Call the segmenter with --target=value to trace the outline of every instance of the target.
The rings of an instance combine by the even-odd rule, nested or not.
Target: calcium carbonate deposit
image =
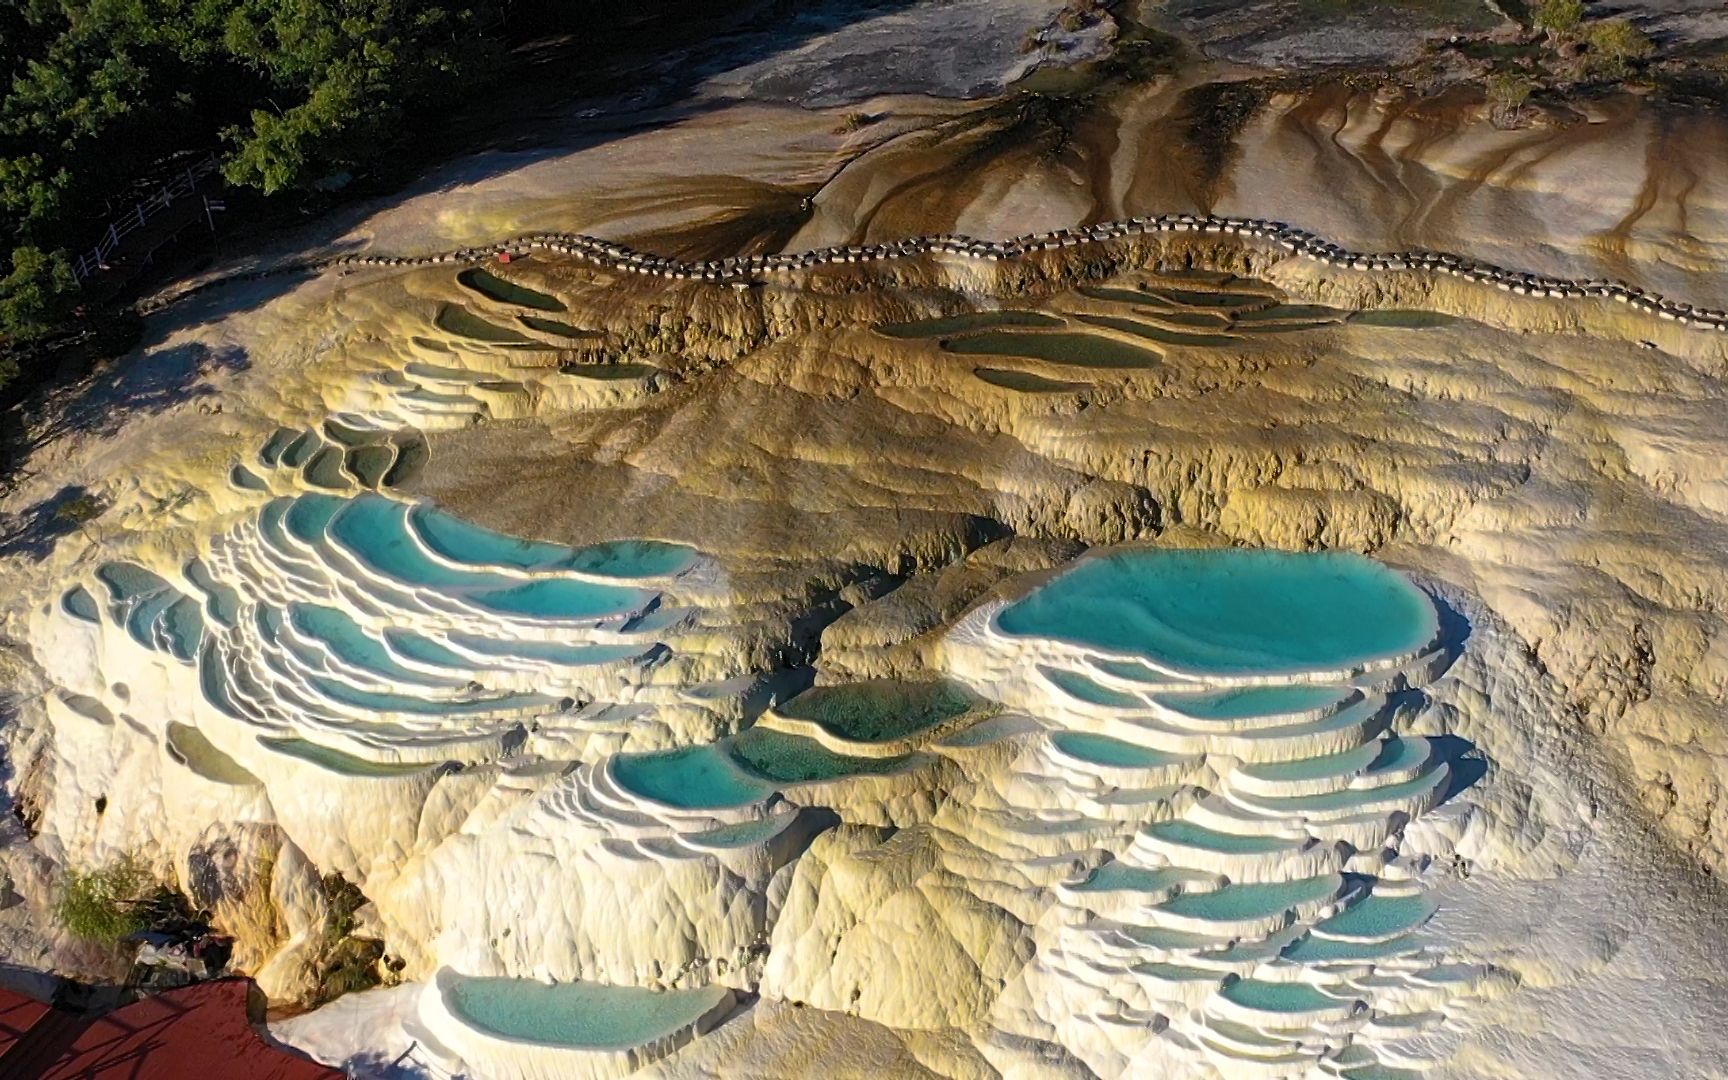
[[[1714,120],[1600,92],[1516,127],[1461,90],[1416,103],[1341,80],[1246,74],[1231,64],[1285,49],[1266,3],[1240,40],[1193,4],[1169,4],[1168,22],[1223,51],[1130,79],[1121,66],[1162,40],[1097,21],[1066,37],[1048,4],[979,0],[928,36],[929,3],[840,27],[815,20],[783,68],[772,53],[691,77],[697,107],[638,97],[586,105],[581,138],[442,165],[411,190],[230,256],[148,298],[143,342],[117,366],[30,408],[28,460],[0,499],[0,634],[7,808],[0,840],[0,961],[101,986],[127,979],[137,944],[99,944],[62,918],[70,886],[122,868],[217,932],[272,1005],[271,1037],[359,1077],[1438,1079],[1728,1076],[1728,712],[1728,137]],[[1441,46],[1384,26],[1366,47],[1431,57]],[[1055,28],[1015,53],[1028,12]]]

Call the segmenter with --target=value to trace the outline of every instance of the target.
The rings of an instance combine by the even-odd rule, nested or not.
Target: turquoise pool
[[[520,539],[485,529],[424,504],[409,509],[408,520],[426,546],[446,559],[473,566],[502,566],[525,571],[572,570],[601,576],[632,579],[670,576],[687,568],[694,561],[694,550],[682,545],[642,540],[623,540],[576,549],[554,543]]]
[[[1174,868],[1149,869],[1114,861],[1098,866],[1082,883],[1071,887],[1078,892],[1106,892],[1121,891],[1165,893],[1183,886],[1195,879],[1192,872]]]
[[[1435,638],[1438,620],[1431,600],[1402,575],[1360,556],[1340,553],[1299,554],[1260,550],[1133,550],[1091,556],[999,613],[1000,629],[1016,636],[1052,638],[1123,653],[1138,653],[1174,669],[1202,675],[1230,675],[1336,669],[1376,658],[1411,653]]]
[[[506,1039],[577,1048],[622,1050],[633,1047],[694,1024],[725,1001],[729,990],[716,986],[693,990],[653,991],[648,989],[586,982],[543,984],[532,980],[444,975],[439,979],[446,1003],[456,1016],[477,1028]]]
[[[898,771],[914,758],[910,755],[881,758],[845,755],[832,752],[812,739],[762,728],[752,728],[729,740],[728,748],[732,756],[749,771],[777,784],[785,784],[833,780],[856,775],[879,774]]]
[[[1339,704],[1358,692],[1348,687],[1300,684],[1278,686],[1239,688],[1196,694],[1183,693],[1158,695],[1153,699],[1159,704],[1185,716],[1201,720],[1231,721],[1262,716],[1307,713]]]
[[[1076,759],[1103,766],[1122,768],[1157,768],[1182,764],[1186,758],[1141,747],[1134,744],[1100,735],[1082,732],[1062,731],[1052,735],[1052,741],[1060,751]]]
[[[1169,913],[1208,921],[1231,922],[1274,916],[1304,904],[1325,900],[1339,890],[1339,880],[1331,874],[1287,882],[1234,884],[1210,892],[1183,894],[1162,905],[1160,909]]]
[[[1376,940],[1403,934],[1418,928],[1428,921],[1437,909],[1436,902],[1421,894],[1399,895],[1370,894],[1340,913],[1316,925],[1315,929],[1318,935],[1342,938]]]
[[[1037,670],[1065,694],[1085,703],[1119,709],[1146,709],[1146,704],[1135,696],[1107,688],[1078,673],[1041,665]]]
[[[1152,836],[1177,845],[1226,854],[1246,855],[1269,854],[1281,851],[1293,846],[1293,841],[1279,837],[1258,835],[1240,835],[1221,832],[1186,820],[1177,819],[1153,823],[1142,830]]]
[[[683,809],[719,809],[745,805],[765,798],[774,791],[772,786],[740,769],[723,750],[711,745],[699,745],[658,752],[618,754],[611,762],[612,776],[627,791],[662,804]]]
[[[375,762],[300,738],[261,738],[260,742],[270,749],[321,767],[337,774],[362,778],[390,778],[420,772],[432,767],[432,763]]]
[[[812,721],[838,737],[863,742],[887,741],[912,735],[959,716],[982,703],[980,698],[953,682],[903,682],[892,680],[872,680],[863,682],[811,688],[776,708],[785,717]]]
[[[1330,1010],[1349,1005],[1349,1001],[1330,996],[1307,984],[1296,982],[1275,982],[1252,979],[1241,979],[1227,985],[1220,990],[1220,995],[1233,1003],[1261,1012],[1286,1014]]]
[[[62,596],[62,608],[69,614],[84,621],[95,623],[100,621],[100,609],[96,600],[84,586],[78,584]]]

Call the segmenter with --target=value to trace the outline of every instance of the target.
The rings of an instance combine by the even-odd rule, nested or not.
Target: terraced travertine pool
[[[476,1028],[500,1038],[553,1046],[602,1050],[621,1050],[638,1046],[695,1024],[729,998],[730,990],[716,986],[690,990],[653,991],[644,988],[587,982],[546,984],[526,979],[445,975],[440,977],[439,987],[452,1014]]]
[[[951,681],[907,682],[895,680],[869,680],[860,682],[810,688],[776,708],[785,717],[811,721],[838,737],[859,742],[885,742],[913,735],[960,716],[983,703],[980,698],[962,686]]]
[[[611,759],[612,774],[619,784],[632,793],[668,806],[693,810],[730,808],[756,802],[772,793],[772,786],[744,771],[721,749],[712,745],[696,745],[666,751],[620,754]]]
[[[1335,1028],[1364,1006],[1406,1020],[1398,987],[1417,987],[1444,962],[1415,933],[1434,909],[1400,874],[1381,881],[1374,872],[1400,845],[1403,825],[1449,795],[1450,766],[1437,741],[1389,730],[1411,712],[1413,695],[1389,693],[1404,680],[1425,678],[1440,629],[1435,602],[1402,575],[1359,556],[1220,549],[1193,551],[1132,548],[1090,554],[990,615],[991,649],[1011,650],[978,666],[1004,681],[1046,726],[1051,749],[1026,776],[1069,785],[1095,799],[1101,815],[1149,815],[1088,879],[1056,890],[1065,908],[1051,963],[1137,1019],[1148,1012],[1140,994],[1116,994],[1098,975],[1130,981],[1175,1030],[1208,1048],[1223,1074],[1275,1060],[1292,1076],[1334,1046]],[[1052,1000],[1073,1001],[1079,985],[1041,988]],[[1377,1035],[1353,1034],[1372,1063]],[[1233,979],[1198,1006],[1194,995]],[[1442,1013],[1407,1018],[1414,1031]],[[1168,766],[1155,776],[1134,773],[1134,766]]]
[[[1141,370],[1156,367],[1163,359],[1162,353],[1150,347],[1141,347],[1104,336],[1064,330],[1017,333],[1005,330],[991,330],[969,336],[944,339],[940,345],[946,351],[960,355],[1017,357],[1077,368],[1108,370]]]
[[[1433,603],[1403,576],[1362,557],[1342,553],[1298,554],[1273,551],[1136,549],[1090,556],[997,614],[997,626],[1011,636],[1051,638],[1145,658],[1173,670],[1202,676],[1287,674],[1347,669],[1371,660],[1409,655],[1433,643],[1439,627]]]

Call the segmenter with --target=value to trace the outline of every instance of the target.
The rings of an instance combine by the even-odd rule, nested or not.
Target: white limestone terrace
[[[716,567],[682,545],[628,540],[581,549],[514,540],[473,527],[425,505],[366,494],[352,498],[306,493],[272,499],[207,542],[195,558],[145,550],[101,564],[41,612],[35,634],[64,686],[106,697],[118,686],[123,709],[128,686],[170,685],[161,699],[187,703],[167,749],[180,766],[210,781],[236,776],[291,775],[295,792],[349,791],[364,802],[412,806],[448,769],[500,759],[534,739],[555,738],[631,704],[676,700],[708,674],[701,658],[684,658],[673,645],[693,624],[721,590]],[[359,870],[367,861],[346,850],[336,863]]]
[[[1131,549],[1085,558],[1014,601],[986,603],[961,622],[946,641],[947,662],[980,692],[1035,717],[1043,731],[1015,760],[1009,775],[949,822],[1057,897],[1035,920],[1035,955],[992,1014],[1001,1030],[1061,1044],[1100,1076],[1165,1069],[1206,1057],[1226,1076],[1290,1077],[1326,1073],[1365,1080],[1433,1062],[1475,998],[1504,980],[1487,967],[1452,963],[1419,932],[1434,912],[1420,881],[1431,854],[1400,850],[1405,824],[1428,814],[1430,836],[1457,835],[1459,812],[1440,805],[1472,780],[1461,744],[1396,733],[1425,702],[1408,688],[1438,675],[1447,658],[1432,600],[1401,576],[1355,556]]]

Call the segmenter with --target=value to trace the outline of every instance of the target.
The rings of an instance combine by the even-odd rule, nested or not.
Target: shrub
[[[1584,5],[1582,0],[1541,0],[1534,9],[1533,19],[1536,26],[1556,38],[1567,38],[1574,34],[1581,24],[1584,16]]]
[[[837,134],[846,134],[858,131],[872,123],[874,119],[869,115],[862,112],[855,111],[845,114],[840,123],[835,129]]]
[[[1648,58],[1654,51],[1654,46],[1643,32],[1626,20],[1616,19],[1593,24],[1587,35],[1592,69],[1606,75],[1618,78],[1627,74],[1631,62]]]
[[[1488,97],[1497,120],[1505,119],[1515,122],[1520,118],[1524,104],[1528,101],[1532,91],[1532,86],[1528,78],[1514,73],[1500,73],[1491,78],[1488,85]]]
[[[114,944],[148,926],[144,910],[152,883],[148,869],[132,855],[126,855],[105,867],[86,872],[70,871],[57,908],[58,919],[67,930],[80,939],[106,944]]]

